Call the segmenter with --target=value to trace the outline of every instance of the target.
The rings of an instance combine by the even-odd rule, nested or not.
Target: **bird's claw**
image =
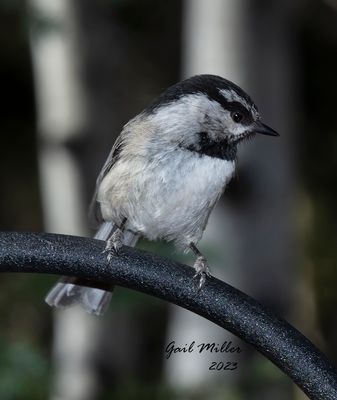
[[[118,255],[118,251],[116,251],[113,249],[107,249],[103,251],[103,253],[107,253],[107,259],[109,263],[113,257]]]
[[[194,264],[194,268],[196,272],[193,278],[195,278],[199,277],[199,279],[198,292],[203,287],[206,281],[206,278],[211,276],[210,270],[207,261],[204,256],[199,256],[196,260]]]
[[[104,248],[103,253],[107,253],[107,260],[110,262],[113,256],[118,256],[118,255],[123,244],[122,239],[123,241],[123,232],[121,229],[117,228],[108,240],[107,239],[105,250]]]

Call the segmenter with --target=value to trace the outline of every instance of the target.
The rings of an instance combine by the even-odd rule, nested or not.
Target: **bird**
[[[192,251],[195,255],[195,277],[199,279],[197,290],[201,290],[211,272],[206,257],[199,250],[197,245],[203,234],[211,212],[236,171],[238,145],[257,134],[279,136],[277,132],[263,123],[257,107],[247,93],[231,81],[215,75],[201,74],[181,81],[168,88],[125,125],[117,138],[97,179],[90,213],[99,226],[95,238],[106,241],[105,252],[109,263],[119,254],[123,245],[135,246],[140,236],[150,240],[162,239],[173,242],[181,251]],[[111,287],[95,282],[85,281],[75,277],[63,277],[48,293],[45,300],[50,306],[61,308],[76,304],[80,305],[88,312],[95,315],[102,315],[108,307],[112,293]]]

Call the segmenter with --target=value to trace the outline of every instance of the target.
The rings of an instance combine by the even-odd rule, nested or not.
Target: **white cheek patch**
[[[179,143],[187,146],[195,143],[197,132],[207,131],[212,139],[218,140],[225,135],[238,136],[245,134],[251,127],[233,122],[230,111],[226,110],[216,100],[211,100],[204,94],[199,93],[184,96],[176,101],[158,109],[152,116],[152,123],[155,128],[156,134],[156,143]],[[238,101],[240,97],[232,90],[223,90],[226,94],[228,101]],[[243,103],[242,98],[239,102]]]
[[[240,136],[244,134],[245,134],[250,131],[249,127],[238,124],[237,125],[232,131],[234,136]]]
[[[161,108],[152,116],[152,120],[157,130],[157,135],[156,140],[167,141],[171,142],[174,141],[182,143],[183,141],[187,146],[195,141],[195,133],[200,132],[208,128],[215,134],[223,131],[224,123],[226,116],[226,112],[218,102],[210,100],[205,94],[193,94],[187,95],[176,101]]]

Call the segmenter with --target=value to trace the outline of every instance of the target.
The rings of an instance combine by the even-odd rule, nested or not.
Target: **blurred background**
[[[169,2],[150,0],[0,0],[1,85],[0,152],[1,189],[0,204],[0,229],[14,231],[44,231],[83,235],[94,234],[88,222],[87,210],[97,175],[121,127],[165,88],[183,78],[199,73],[214,73],[234,81],[246,90],[256,102],[266,123],[282,134],[278,139],[260,137],[240,148],[238,173],[213,214],[200,246],[209,259],[213,274],[249,294],[286,319],[307,336],[335,362],[337,358],[336,271],[337,243],[336,205],[337,201],[337,0],[282,1],[252,0],[173,0]],[[202,318],[153,298],[121,288],[116,289],[109,312],[101,320],[74,309],[54,313],[42,300],[56,278],[51,276],[2,274],[0,285],[0,396],[2,400],[40,399],[79,400],[130,399],[303,399],[307,398],[276,367],[246,344]],[[166,360],[164,350],[171,340],[182,346],[193,342],[217,343],[230,342],[243,350],[240,354],[177,354]],[[140,247],[188,263],[193,261],[168,245],[142,241]],[[234,371],[209,371],[211,361],[238,361],[238,369]]]

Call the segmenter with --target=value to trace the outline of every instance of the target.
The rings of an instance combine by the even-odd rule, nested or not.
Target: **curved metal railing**
[[[110,265],[102,251],[105,244],[97,240],[80,237],[41,233],[12,233],[2,232],[0,236],[0,272],[29,272],[76,276],[87,279],[116,284],[154,296],[173,303],[200,315],[231,332],[256,348],[284,372],[312,399],[337,400],[337,373],[333,365],[310,341],[292,326],[250,297],[229,285],[213,277],[208,279],[201,291],[196,291],[197,283],[192,278],[195,270],[186,266],[138,249],[123,247],[121,255],[113,258]]]

